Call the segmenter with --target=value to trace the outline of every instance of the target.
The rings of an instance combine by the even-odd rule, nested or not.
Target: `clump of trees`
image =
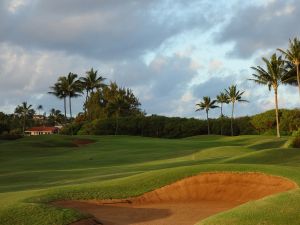
[[[210,127],[208,113],[209,109],[219,108],[220,107],[221,109],[220,122],[221,120],[220,130],[220,134],[223,135],[223,122],[224,118],[223,111],[223,104],[227,104],[231,103],[232,105],[232,110],[230,124],[231,132],[231,136],[233,136],[235,132],[233,127],[234,125],[233,121],[234,119],[234,112],[235,104],[238,102],[247,102],[247,100],[242,99],[242,95],[244,94],[244,91],[241,91],[237,90],[237,86],[236,85],[232,85],[226,89],[225,88],[225,92],[221,92],[216,98],[218,99],[214,100],[211,100],[211,98],[207,96],[203,97],[203,101],[195,105],[199,108],[197,108],[196,111],[206,110],[207,119],[208,135],[210,134]],[[220,106],[214,105],[217,103],[220,103]]]
[[[108,85],[103,82],[107,79],[98,75],[98,71],[93,69],[87,71],[85,76],[81,77],[74,73],[70,73],[66,76],[61,76],[54,85],[50,87],[51,91],[48,93],[54,95],[58,98],[63,100],[64,106],[65,118],[67,118],[66,110],[67,100],[69,103],[69,110],[70,120],[73,121],[72,112],[72,108],[71,99],[85,94],[85,101],[83,107],[84,113],[80,115],[81,124],[84,120],[90,122],[97,119],[107,119],[113,118],[115,122],[115,134],[118,134],[118,130],[119,118],[129,116],[137,116],[144,115],[140,108],[140,103],[133,93],[131,89],[119,87],[115,82],[112,82]],[[71,130],[71,133],[73,133],[71,128],[75,125],[73,124],[66,127],[66,130]]]
[[[166,117],[164,116],[152,115],[150,116],[128,117],[120,117],[118,126],[118,134],[125,135],[134,135],[150,137],[169,138],[180,138],[207,134],[207,121],[193,118]],[[75,128],[80,135],[87,135],[91,134],[102,135],[115,135],[116,124],[114,118],[108,118],[106,119],[96,119],[91,122],[78,124],[76,125],[80,126]],[[234,135],[247,134],[258,134],[250,122],[250,117],[242,117],[240,118],[235,118],[236,122],[234,126]],[[220,128],[221,122],[219,118],[217,119],[210,119],[210,134],[220,135]],[[222,122],[223,124],[223,135],[231,135],[230,118],[224,117]]]

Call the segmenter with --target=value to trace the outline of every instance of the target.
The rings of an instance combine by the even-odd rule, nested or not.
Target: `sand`
[[[72,225],[94,225],[98,224],[111,225],[192,225],[211,215],[230,209],[246,202],[259,199],[267,196],[297,188],[297,184],[292,181],[281,177],[271,176],[259,173],[235,173],[224,172],[220,173],[205,173],[178,181],[174,183],[150,192],[136,198],[108,200],[70,201],[59,201],[54,203],[55,205],[75,209],[93,216],[93,218],[72,223]]]

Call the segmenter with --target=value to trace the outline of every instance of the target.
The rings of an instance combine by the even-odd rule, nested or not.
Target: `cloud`
[[[286,47],[288,38],[299,33],[298,23],[300,3],[295,1],[271,0],[259,5],[252,3],[236,4],[240,1],[219,0],[217,6],[214,1],[202,0],[185,1],[181,0],[130,0],[126,1],[116,0],[85,0],[44,1],[30,0],[2,0],[0,6],[0,111],[12,112],[16,105],[26,100],[33,105],[43,104],[46,111],[53,107],[62,109],[62,102],[46,92],[59,76],[73,71],[81,76],[92,67],[108,80],[115,81],[122,86],[131,88],[140,100],[147,113],[190,117],[203,115],[195,112],[195,104],[204,96],[214,96],[232,84],[237,84],[240,89],[246,91],[244,96],[250,103],[237,105],[236,115],[250,115],[272,107],[273,95],[265,89],[247,81],[251,73],[248,67],[260,64],[262,55],[268,55],[278,47]],[[293,107],[298,105],[298,95],[294,88],[284,87],[280,96],[281,107]],[[84,98],[74,100],[74,112],[82,111],[82,102]],[[218,116],[220,111],[214,110],[211,116]],[[229,51],[238,58],[228,57]],[[230,109],[228,105],[224,111],[230,113]],[[229,42],[234,44],[223,44]]]
[[[86,69],[91,67],[89,62],[80,57],[68,56],[60,52],[47,51],[49,52],[41,51],[30,51],[20,47],[4,44],[0,44],[0,97],[0,110],[4,110],[10,112],[12,112],[16,105],[21,103],[23,101],[27,101],[33,104],[46,104],[48,109],[59,105],[59,101],[47,94],[49,88],[56,80],[58,76],[64,75],[71,71],[74,71],[78,73],[83,74]]]
[[[132,88],[140,99],[142,103],[142,107],[150,114],[160,114],[169,115],[178,113],[174,102],[183,103],[181,102],[186,102],[186,98],[183,97],[189,89],[189,84],[198,73],[197,69],[191,66],[193,59],[179,55],[167,56],[157,55],[148,65],[140,60],[136,60],[121,64],[115,64],[114,67],[113,73],[110,75],[111,79],[124,86]],[[189,106],[192,110],[193,105]]]
[[[28,48],[34,48],[59,51],[64,51],[71,54],[77,54],[102,60],[115,60],[126,59],[140,56],[148,51],[158,47],[167,39],[187,30],[192,29],[196,26],[203,29],[208,27],[209,23],[201,13],[197,13],[190,10],[189,14],[177,13],[177,8],[183,6],[181,1],[139,0],[141,1],[131,0],[128,1],[116,0],[107,1],[103,0],[89,0],[85,1],[77,0],[51,1],[32,1],[27,0],[27,4],[20,0],[10,3],[6,1],[0,3],[0,41],[11,43]],[[188,4],[190,8],[193,8],[193,4]]]
[[[286,0],[274,0],[262,5],[251,5],[246,7],[241,6],[232,18],[230,22],[217,34],[216,39],[217,43],[231,42],[234,43],[234,49],[229,53],[236,57],[246,58],[251,56],[258,51],[264,51],[272,49],[274,51],[279,47],[286,47],[289,39],[298,36],[300,31],[300,27],[297,25],[300,17],[300,1],[294,0],[284,1]]]
[[[46,51],[30,51],[17,46],[2,44],[0,47],[0,68],[1,72],[0,77],[0,107],[0,111],[3,110],[10,112],[14,110],[15,106],[23,101],[27,101],[33,105],[43,104],[46,111],[53,107],[62,109],[61,101],[48,94],[49,86],[53,85],[59,76],[64,75],[71,71],[76,73],[80,76],[84,76],[86,70],[93,67],[99,71],[107,80],[116,81],[120,86],[132,88],[136,96],[139,97],[143,108],[149,113],[163,114],[178,113],[172,102],[181,102],[181,97],[188,89],[189,83],[197,74],[197,70],[191,67],[192,59],[177,55],[169,57],[165,56],[157,56],[148,65],[140,59],[104,64],[81,57],[77,56],[69,56],[60,52]],[[82,110],[82,104],[83,98],[74,100],[74,111],[78,112]]]

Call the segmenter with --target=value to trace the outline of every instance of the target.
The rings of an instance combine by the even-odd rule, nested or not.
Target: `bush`
[[[164,116],[153,115],[149,116],[125,117],[121,117],[117,120],[119,125],[117,134],[124,135],[134,135],[151,137],[172,138],[181,138],[198,135],[203,135],[207,134],[207,121],[193,118],[165,117]],[[115,134],[116,128],[116,118],[111,118],[101,119],[97,119],[91,122],[87,122],[83,124],[78,132],[81,135],[111,135]],[[234,135],[245,134],[256,134],[256,131],[250,122],[250,117],[242,117],[234,119]],[[221,134],[221,124],[223,128],[223,135],[231,135],[230,119],[226,117],[222,119],[210,119],[211,134]]]
[[[298,109],[280,109],[279,112],[280,129],[280,133],[283,135],[291,135],[293,131],[298,130],[299,127],[300,129],[300,110]],[[275,110],[270,110],[263,113],[258,114],[251,117],[251,123],[257,131],[258,133],[263,134],[270,134],[275,135],[276,133],[276,117]]]
[[[84,124],[84,122],[74,122],[69,124],[68,124],[63,127],[60,132],[60,134],[67,135],[72,135],[70,134],[76,135]]]
[[[294,148],[300,148],[300,137],[294,137],[292,141],[291,146]]]
[[[300,148],[300,129],[297,129],[299,130],[293,132],[292,135],[292,139],[290,145],[290,147],[296,148]]]
[[[0,136],[0,140],[16,140],[22,138],[23,136],[19,134],[3,134],[1,135]]]

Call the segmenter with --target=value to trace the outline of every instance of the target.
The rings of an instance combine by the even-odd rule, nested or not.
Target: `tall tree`
[[[86,106],[89,96],[90,92],[94,94],[94,90],[98,90],[104,87],[105,85],[103,82],[107,79],[101,76],[98,77],[98,71],[91,68],[91,70],[87,71],[85,77],[81,77],[80,80],[82,87],[85,91],[86,93],[86,97],[84,105],[85,114],[87,111],[87,106]]]
[[[207,119],[208,135],[210,135],[210,127],[208,113],[210,109],[213,109],[218,107],[219,106],[215,105],[217,101],[218,100],[211,100],[211,98],[207,96],[205,96],[204,98],[203,96],[203,101],[195,105],[198,107],[196,110],[197,111],[205,110],[206,112]]]
[[[235,85],[231,85],[233,86],[228,87],[228,89],[225,89],[225,93],[228,95],[229,101],[232,105],[231,122],[231,136],[233,136],[234,135],[233,128],[234,110],[236,101],[237,102],[249,102],[246,100],[242,99],[242,95],[244,94],[244,91],[241,91],[237,90],[237,86]]]
[[[288,59],[296,68],[296,76],[299,92],[299,96],[300,94],[300,74],[299,70],[300,60],[300,41],[298,38],[294,38],[292,41],[290,38],[289,43],[289,47],[287,50],[283,50],[279,48],[278,50],[285,55],[286,59]]]
[[[41,115],[41,111],[43,110],[43,105],[38,105],[37,108],[38,112],[39,110],[39,115]]]
[[[22,104],[17,106],[15,110],[15,114],[16,114],[22,117],[23,118],[23,122],[22,127],[23,134],[25,134],[26,122],[27,117],[31,115],[34,115],[35,112],[34,111],[32,108],[32,105],[28,105],[27,102],[23,102]]]
[[[258,84],[263,85],[267,85],[270,92],[273,87],[275,100],[276,123],[277,133],[277,137],[280,137],[280,125],[279,121],[278,104],[278,88],[281,83],[285,80],[288,73],[285,63],[281,56],[277,57],[276,54],[273,54],[270,59],[264,58],[262,58],[265,64],[265,69],[260,66],[255,67],[251,67],[255,72],[256,73],[252,74],[253,78],[248,80],[251,80]]]
[[[116,94],[118,95],[110,101],[108,107],[109,107],[108,110],[112,111],[114,113],[116,121],[116,125],[115,134],[116,136],[118,134],[119,124],[119,118],[123,110],[128,108],[130,104],[127,100],[124,95],[120,94]]]
[[[75,98],[80,96],[82,92],[82,87],[80,81],[77,79],[78,75],[70,72],[66,77],[59,77],[58,82],[62,92],[67,94],[66,95],[68,96],[69,100],[69,109],[70,117],[72,120],[72,98]]]
[[[50,111],[49,120],[53,125],[60,124],[61,124],[61,123],[63,120],[63,114],[62,116],[61,111],[54,108],[53,107]]]
[[[53,95],[60,99],[63,99],[64,107],[64,118],[66,124],[67,114],[66,116],[67,112],[66,99],[68,95],[67,94],[67,82],[63,82],[63,84],[59,79],[58,82],[54,84],[55,85],[50,87],[50,89],[53,91],[48,92],[48,93]]]
[[[223,135],[223,116],[224,118],[223,111],[223,104],[228,104],[229,102],[229,98],[227,94],[223,92],[222,92],[215,98],[217,98],[217,102],[220,103],[221,114],[220,116],[221,122],[221,126],[220,131],[221,129],[221,135]]]

